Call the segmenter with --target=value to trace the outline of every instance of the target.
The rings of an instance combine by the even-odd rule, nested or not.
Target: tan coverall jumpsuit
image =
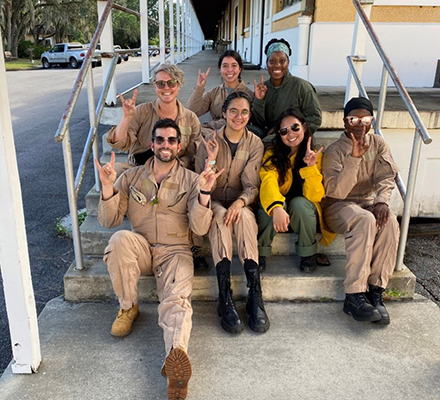
[[[194,112],[199,117],[210,111],[212,121],[206,122],[202,125],[202,134],[205,138],[212,130],[218,130],[227,124],[223,116],[223,104],[228,95],[234,92],[239,91],[247,93],[253,101],[254,97],[254,94],[246,85],[242,80],[239,84],[234,90],[230,91],[222,84],[206,92],[204,88],[196,86],[191,96],[188,100],[186,105],[188,109]]]
[[[115,195],[107,200],[100,200],[98,218],[103,227],[111,228],[120,225],[126,214],[132,227],[132,231],[122,230],[115,233],[111,238],[105,250],[104,261],[107,265],[113,286],[121,308],[128,309],[138,302],[138,291],[137,284],[140,275],[154,275],[156,279],[157,291],[160,303],[158,309],[159,316],[158,322],[163,330],[166,354],[173,348],[180,348],[187,351],[192,324],[191,319],[192,313],[191,298],[193,275],[193,263],[189,236],[190,230],[199,235],[207,234],[212,218],[212,210],[199,204],[198,198],[199,192],[198,175],[182,166],[178,161],[169,174],[158,187],[152,169],[153,157],[145,165],[128,169],[115,183]]]
[[[146,152],[150,148],[153,126],[160,118],[158,110],[158,99],[154,102],[141,104],[136,107],[136,112],[129,126],[126,139],[114,142],[115,130],[115,126],[108,132],[107,142],[113,147],[121,151],[128,152],[128,163],[116,163],[115,169],[119,176],[122,172],[131,167],[139,165],[136,160],[134,155]],[[198,117],[191,111],[187,109],[177,100],[178,110],[178,115],[176,122],[180,129],[182,135],[181,140],[182,149],[177,155],[186,168],[193,169],[195,154],[201,141],[200,124]]]
[[[397,167],[384,140],[379,136],[371,133],[366,135],[369,147],[366,153],[360,158],[351,157],[352,147],[352,140],[342,133],[341,137],[327,148],[324,154],[322,169],[326,194],[327,198],[323,202],[324,218],[328,228],[337,233],[344,234],[347,260],[347,264],[345,268],[346,276],[344,283],[345,293],[355,293],[366,292],[369,284],[386,288],[395,266],[399,232],[399,227],[395,215],[391,214],[388,223],[379,230],[376,226],[376,219],[372,211],[375,203],[388,203],[395,184],[394,179],[398,171]]]
[[[257,199],[260,180],[259,173],[263,152],[263,144],[258,137],[246,129],[240,141],[234,158],[232,159],[230,148],[224,137],[224,128],[217,133],[219,149],[216,161],[217,170],[225,169],[223,173],[217,178],[216,185],[211,195],[212,209],[214,216],[209,233],[209,237],[212,249],[213,260],[216,266],[224,257],[231,261],[233,254],[232,235],[235,234],[238,251],[238,256],[242,264],[245,259],[254,260],[258,265],[258,244],[257,239],[258,229],[254,213],[249,206]],[[225,227],[224,220],[228,207],[239,198],[247,205],[243,207],[240,221]],[[207,155],[205,147],[201,146],[196,158],[196,172],[203,171]],[[214,131],[207,138],[208,140],[214,135]]]

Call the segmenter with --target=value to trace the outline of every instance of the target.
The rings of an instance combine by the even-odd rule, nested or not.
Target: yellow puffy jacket
[[[266,159],[272,155],[272,149],[267,149],[263,157],[262,166],[260,170],[260,177],[261,181],[260,192],[260,201],[265,212],[271,217],[274,207],[284,207],[285,196],[288,192],[292,184],[293,179],[291,170],[287,171],[286,180],[280,188],[278,181],[278,170],[270,163],[265,164]],[[325,191],[322,181],[323,178],[321,172],[322,154],[319,154],[317,162],[314,166],[307,166],[300,169],[300,177],[304,179],[303,190],[303,196],[313,203],[318,211],[320,227],[322,234],[321,243],[326,246],[330,244],[336,236],[336,234],[327,230],[323,220],[320,202],[325,195]],[[290,159],[291,166],[293,166],[296,154],[293,154]]]

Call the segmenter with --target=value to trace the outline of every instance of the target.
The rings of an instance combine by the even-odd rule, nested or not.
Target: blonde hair
[[[156,80],[156,77],[159,72],[164,72],[171,76],[170,77],[178,82],[180,86],[183,86],[185,82],[183,72],[177,65],[169,63],[163,63],[158,66],[154,71],[154,80]]]

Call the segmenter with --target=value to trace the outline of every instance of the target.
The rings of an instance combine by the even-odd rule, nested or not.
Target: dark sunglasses
[[[161,136],[155,136],[157,137],[153,137],[153,142],[154,140],[156,144],[161,145],[165,143],[166,140],[169,144],[170,145],[174,145],[178,143],[179,141],[180,140],[176,137],[170,137],[166,138]]]
[[[169,88],[173,88],[177,86],[178,82],[176,79],[172,79],[167,81],[161,80],[155,81],[155,84],[158,89],[164,89],[167,85]]]
[[[290,126],[287,126],[279,129],[279,132],[281,136],[284,136],[288,134],[289,127],[293,132],[297,132],[300,130],[301,124],[295,123]]]

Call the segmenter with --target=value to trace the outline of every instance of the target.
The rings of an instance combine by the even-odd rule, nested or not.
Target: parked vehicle
[[[80,43],[75,42],[73,43],[63,43],[55,44],[49,51],[45,52],[41,55],[41,61],[44,68],[47,69],[51,68],[54,65],[60,65],[63,69],[69,65],[73,68],[79,68],[84,60],[87,52],[87,47]],[[92,66],[95,66],[97,62],[96,58],[92,58]]]
[[[119,57],[118,62],[119,64],[121,59],[125,61],[128,61],[129,57],[129,55],[127,54],[119,54]],[[122,50],[121,46],[119,45],[115,45],[114,48],[116,50]]]

